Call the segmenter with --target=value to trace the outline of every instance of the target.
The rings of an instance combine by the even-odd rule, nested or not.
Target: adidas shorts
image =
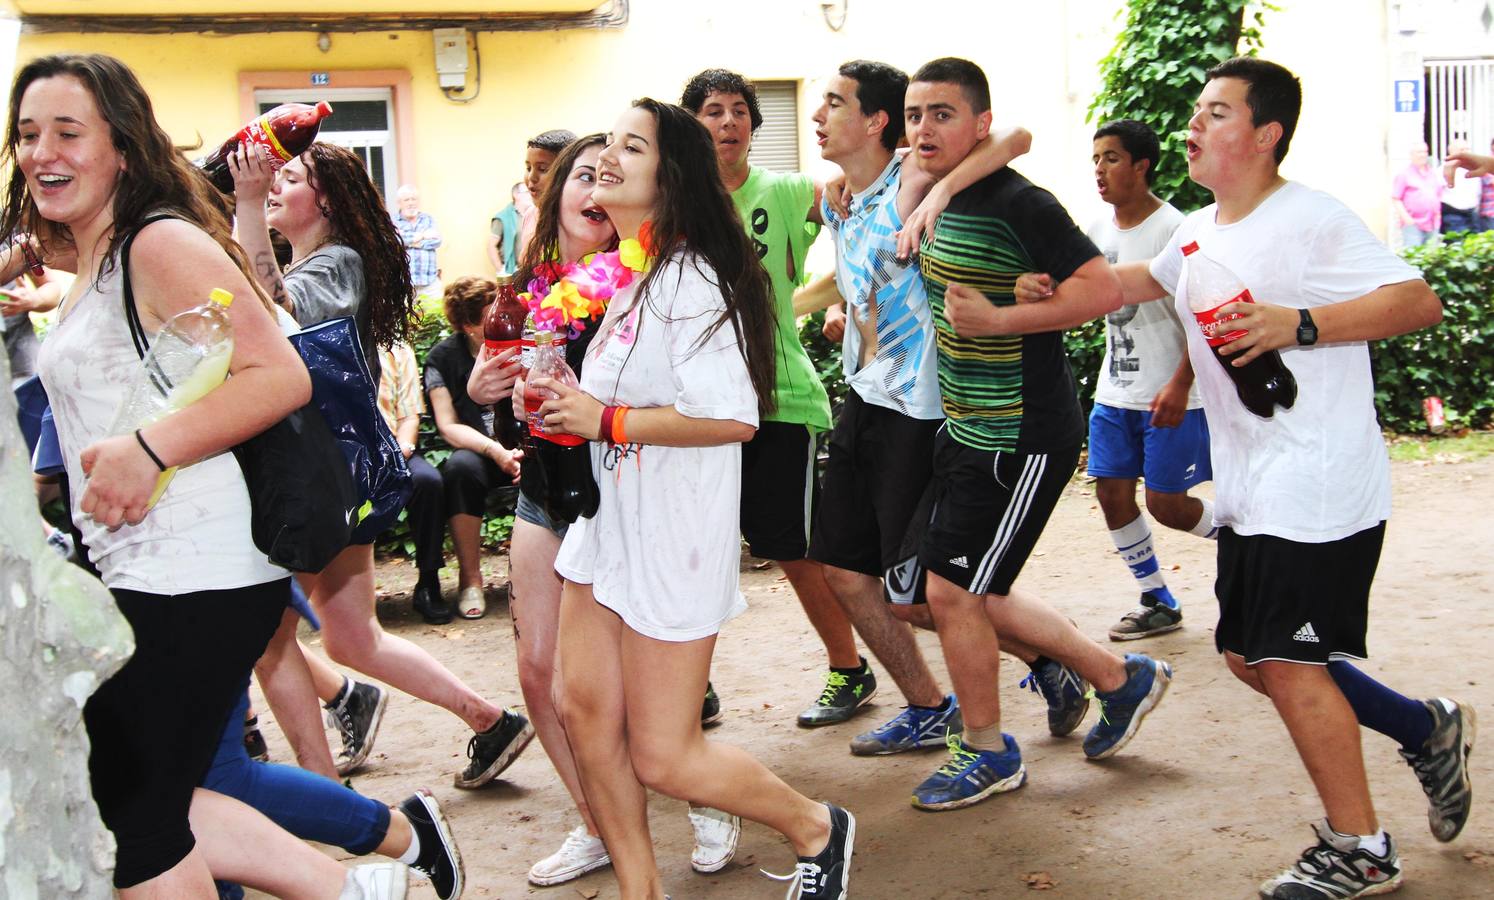
[[[1385,524],[1381,524],[1333,542],[1303,543],[1269,535],[1238,536],[1230,527],[1219,528],[1216,591],[1221,613],[1215,635],[1217,651],[1239,654],[1250,666],[1269,659],[1322,666],[1335,659],[1365,659],[1369,594],[1383,543]]]
[[[922,567],[975,594],[1007,594],[1037,542],[1063,490],[1077,468],[1079,448],[1053,453],[1026,454],[985,451],[964,446],[942,429],[935,438],[933,490],[926,528],[918,545],[918,560]]]

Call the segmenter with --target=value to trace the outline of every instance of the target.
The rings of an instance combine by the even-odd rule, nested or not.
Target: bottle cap
[[[230,292],[221,288],[214,288],[210,293],[209,301],[221,307],[228,307],[234,299],[234,295]]]
[[[1198,243],[1194,241],[1184,245],[1180,249],[1184,256],[1188,256],[1199,250]]]
[[[315,109],[318,115],[318,119],[324,118],[332,114],[333,110],[331,104],[324,100],[319,102],[315,105]]]
[[[536,345],[545,344],[552,344],[555,332],[548,330],[537,330],[534,337]]]

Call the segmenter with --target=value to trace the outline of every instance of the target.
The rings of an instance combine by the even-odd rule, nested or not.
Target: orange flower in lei
[[[552,263],[539,267],[519,298],[532,312],[537,330],[559,332],[563,327],[572,339],[585,330],[586,322],[600,317],[616,292],[631,284],[635,275],[648,271],[652,266],[656,249],[653,245],[651,222],[644,222],[638,238],[623,239],[615,251],[591,254],[579,261],[562,266]]]

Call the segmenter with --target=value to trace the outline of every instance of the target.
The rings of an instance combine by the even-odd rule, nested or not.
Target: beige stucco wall
[[[469,105],[448,101],[436,87],[431,36],[416,32],[332,34],[330,52],[319,52],[314,33],[241,36],[71,34],[22,36],[20,58],[66,49],[115,53],[135,68],[151,91],[160,120],[178,140],[216,142],[239,126],[238,75],[242,70],[334,71],[341,69],[407,69],[411,76],[410,109],[399,111],[415,128],[413,176],[447,236],[440,258],[445,275],[485,272],[484,239],[489,215],[506,202],[507,187],[521,176],[524,138],[544,129],[606,130],[631,98],[646,94],[676,100],[683,81],[700,68],[723,65],[758,79],[793,79],[801,81],[801,160],[813,172],[834,171],[819,162],[808,123],[826,75],[840,62],[855,57],[882,59],[910,70],[935,55],[964,55],[982,64],[991,79],[998,121],[1023,123],[1036,135],[1032,152],[1019,166],[1030,178],[1055,190],[1081,223],[1100,212],[1088,166],[1091,128],[1083,114],[1097,81],[1094,68],[1118,29],[1116,0],[1073,0],[1044,4],[1006,0],[924,0],[916,5],[879,0],[853,4],[841,32],[826,27],[819,0],[760,0],[750,3],[691,0],[634,0],[629,26],[615,31],[480,33],[481,95]],[[1384,139],[1390,108],[1382,1],[1374,0],[1332,4],[1291,0],[1268,19],[1266,53],[1304,76],[1307,106],[1285,173],[1338,194],[1382,232],[1387,184]]]

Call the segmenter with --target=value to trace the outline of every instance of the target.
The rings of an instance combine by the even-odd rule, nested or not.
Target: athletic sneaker
[[[439,900],[453,900],[462,894],[464,873],[461,855],[447,822],[435,798],[428,790],[421,789],[399,804],[398,810],[408,819],[419,842],[418,858],[408,868],[429,879]]]
[[[1015,790],[1025,784],[1026,774],[1017,742],[1011,735],[1003,733],[1005,751],[971,749],[958,734],[950,733],[946,741],[950,759],[914,790],[911,802],[917,808],[933,811],[956,809],[973,805],[994,794]]]
[[[1337,900],[1389,893],[1400,887],[1401,875],[1395,842],[1387,835],[1387,851],[1382,858],[1360,848],[1357,837],[1338,834],[1331,829],[1326,819],[1313,825],[1319,840],[1316,845],[1307,849],[1291,868],[1260,885],[1260,896],[1274,900]]]
[[[1172,670],[1167,662],[1154,660],[1144,654],[1127,654],[1125,663],[1129,679],[1114,692],[1098,692],[1091,689],[1090,695],[1100,703],[1100,721],[1090,730],[1083,743],[1083,751],[1088,758],[1098,760],[1113,755],[1125,746],[1134,736],[1145,716],[1159,703],[1171,680]]]
[[[404,864],[396,862],[381,862],[361,865],[349,870],[338,900],[404,900],[407,891],[408,869]]]
[[[892,719],[872,731],[857,736],[849,745],[853,755],[886,755],[914,750],[944,746],[947,734],[958,734],[964,730],[957,698],[951,693],[940,708],[933,708],[909,706]]]
[[[388,700],[387,692],[378,686],[349,679],[348,688],[340,706],[324,705],[329,726],[336,728],[341,736],[342,746],[335,759],[337,774],[347,776],[363,766],[371,752]]]
[[[1456,838],[1467,821],[1471,807],[1471,783],[1467,763],[1476,737],[1476,720],[1473,708],[1445,698],[1423,701],[1434,721],[1432,734],[1417,752],[1400,751],[1401,755],[1414,770],[1429,800],[1428,818],[1432,834],[1438,841],[1449,842]]]
[[[1043,697],[1048,705],[1048,726],[1052,735],[1061,737],[1072,733],[1082,721],[1088,710],[1090,685],[1073,670],[1053,660],[1049,660],[1030,672],[1018,686],[1029,688]]]
[[[505,709],[496,723],[486,731],[472,734],[467,750],[469,762],[463,771],[454,777],[454,786],[463,789],[475,789],[488,783],[509,766],[533,739],[534,731],[526,717],[516,711]]]
[[[702,727],[719,723],[723,718],[719,697],[714,690],[712,684],[708,681],[707,687],[703,702],[701,718]]]
[[[815,704],[798,715],[797,722],[800,727],[813,727],[841,723],[853,717],[858,709],[875,697],[877,688],[875,676],[866,660],[862,656],[860,670],[851,675],[832,669],[828,672],[825,686]]]
[[[1182,610],[1170,607],[1156,598],[1151,591],[1142,594],[1137,608],[1123,616],[1118,623],[1109,630],[1109,636],[1112,641],[1125,641],[1139,639],[1174,631],[1182,627]]]
[[[735,854],[741,831],[740,817],[712,808],[689,806],[689,817],[694,833],[695,841],[691,859],[692,868],[697,872],[707,874],[719,871],[729,863]]]
[[[251,759],[261,762],[269,762],[269,753],[267,744],[259,728],[257,715],[250,717],[244,721],[244,745],[246,753]]]
[[[760,869],[768,878],[789,883],[787,898],[813,898],[817,900],[845,900],[855,836],[855,819],[848,811],[826,802],[831,818],[831,832],[829,841],[821,853],[813,857],[799,857],[795,871],[785,875],[776,875]]]
[[[561,847],[554,853],[538,862],[529,870],[528,879],[530,883],[539,886],[549,886],[564,883],[611,864],[610,857],[602,840],[588,833],[584,825],[579,825],[568,834]]]

